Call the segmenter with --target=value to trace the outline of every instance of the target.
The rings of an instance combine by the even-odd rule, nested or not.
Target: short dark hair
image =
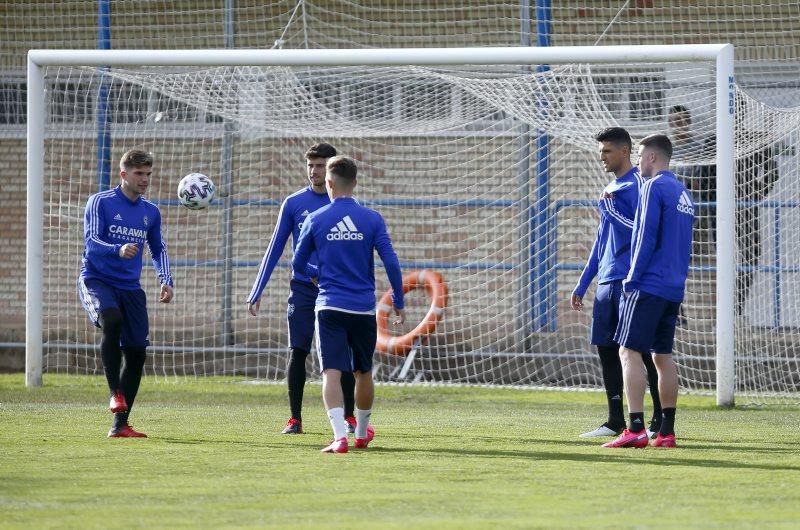
[[[120,170],[128,171],[134,168],[147,166],[148,167],[153,167],[154,159],[152,153],[139,149],[132,149],[123,154],[120,160]]]
[[[319,158],[331,158],[337,155],[336,149],[328,143],[320,142],[321,143],[316,143],[309,147],[305,154],[306,159]]]
[[[599,142],[611,142],[619,146],[627,146],[631,151],[632,147],[632,141],[628,132],[623,127],[610,127],[601,131],[595,135],[595,140]]]
[[[670,107],[668,115],[676,114],[681,115],[682,119],[686,122],[687,126],[692,124],[692,119],[691,114],[686,106],[680,104]]]
[[[668,114],[673,114],[677,113],[684,114],[689,114],[689,111],[687,107],[681,104],[678,104],[671,107],[670,108]]]
[[[352,159],[345,156],[336,156],[328,160],[326,168],[330,172],[343,179],[353,182],[355,181],[357,174],[357,167],[355,163]]]
[[[671,159],[673,151],[672,143],[666,135],[660,134],[653,134],[647,136],[640,141],[640,144],[646,148],[652,148],[657,150],[666,156],[667,159]]]

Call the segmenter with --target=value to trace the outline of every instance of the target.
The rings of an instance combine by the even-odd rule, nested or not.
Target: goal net
[[[255,66],[96,68],[76,65],[44,67],[46,100],[44,188],[43,367],[46,372],[101,373],[97,334],[81,308],[75,288],[83,247],[83,213],[87,198],[102,187],[98,166],[99,146],[111,138],[110,186],[118,184],[118,161],[123,151],[136,146],[154,152],[156,163],[148,198],[160,206],[177,294],[171,305],[157,304],[157,278],[146,257],[142,278],[152,322],[147,372],[158,375],[237,375],[272,380],[285,378],[287,341],[286,315],[291,248],[287,248],[262,297],[259,317],[247,315],[245,304],[284,197],[306,185],[304,153],[309,145],[322,140],[359,162],[358,200],[384,214],[404,271],[433,270],[441,273],[449,289],[448,305],[435,331],[416,346],[413,359],[379,352],[375,357],[378,380],[592,388],[601,386],[600,364],[588,340],[593,288],[586,296],[587,310],[572,312],[568,299],[592,246],[598,222],[596,199],[613,176],[603,173],[593,135],[607,126],[624,126],[636,140],[655,132],[669,133],[676,142],[675,169],[690,189],[697,204],[694,252],[675,348],[682,388],[710,392],[716,388],[718,343],[716,228],[717,100],[714,62],[583,64],[577,62],[549,67],[503,66]],[[757,402],[772,398],[796,400],[800,370],[796,349],[800,312],[795,291],[800,285],[797,138],[799,112],[768,107],[736,89],[736,243],[737,281],[729,316],[735,322],[736,391]],[[207,211],[191,211],[178,205],[174,191],[181,176],[195,171],[209,175],[218,186],[218,199]],[[409,322],[396,333],[406,333],[424,318],[431,302],[423,289],[408,293]],[[379,261],[376,273],[378,297],[389,287]],[[106,115],[108,136],[103,135],[102,116]],[[686,111],[681,122],[673,114]]]

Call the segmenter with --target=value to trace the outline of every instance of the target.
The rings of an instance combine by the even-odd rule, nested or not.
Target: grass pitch
[[[576,435],[603,420],[605,411],[603,394],[460,387],[378,387],[373,421],[378,435],[369,449],[344,455],[319,454],[331,436],[317,385],[307,386],[303,436],[280,435],[288,410],[285,385],[254,385],[231,379],[145,380],[130,422],[150,439],[105,439],[111,416],[106,410],[105,382],[99,377],[45,375],[44,389],[25,389],[22,374],[0,375],[0,528],[184,527],[438,528],[797,528],[800,520],[800,409],[751,410],[716,410],[710,398],[681,396],[677,420],[679,449],[607,450]]]

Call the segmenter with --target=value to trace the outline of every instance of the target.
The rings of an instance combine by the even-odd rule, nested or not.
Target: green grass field
[[[307,434],[298,437],[278,434],[288,414],[284,385],[255,385],[232,379],[144,380],[131,423],[151,436],[147,439],[105,439],[111,416],[105,409],[106,392],[102,378],[46,375],[43,389],[25,389],[22,374],[0,375],[0,528],[184,527],[423,528],[797,528],[800,523],[800,409],[751,410],[716,410],[710,398],[682,396],[678,416],[679,450],[606,450],[595,441],[581,441],[575,436],[604,418],[602,394],[460,387],[378,387],[373,420],[378,435],[369,450],[338,456],[318,453],[331,436],[317,385],[307,386],[304,424]]]

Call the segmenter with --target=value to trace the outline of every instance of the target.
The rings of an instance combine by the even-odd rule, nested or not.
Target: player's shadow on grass
[[[307,441],[309,442],[294,440],[290,443],[284,442],[269,442],[264,440],[242,439],[238,439],[234,440],[230,439],[212,438],[184,438],[162,437],[153,437],[152,440],[163,442],[170,444],[193,445],[232,445],[252,447],[258,449],[287,449],[291,447],[295,447],[301,449],[321,449],[325,444],[321,442]]]
[[[770,454],[778,454],[782,453],[798,455],[798,447],[771,447],[759,446],[737,445],[724,445],[713,443],[693,443],[687,448],[691,449],[710,450],[717,450],[735,452],[743,452],[749,454],[755,453]]]
[[[692,442],[689,446],[681,445],[681,448],[693,450],[715,450],[722,451],[771,454],[776,453],[798,454],[798,450],[796,446],[800,444],[789,441],[775,442],[777,446],[768,447],[766,446],[744,445],[727,445],[711,442],[701,439],[680,437],[679,442]],[[558,440],[538,439],[531,439],[531,443],[544,443],[562,445],[567,444],[577,446],[588,446],[598,447],[612,438],[602,439],[602,441],[582,440]],[[488,437],[486,441],[491,441]]]
[[[153,437],[154,440],[172,444],[201,445],[238,445],[257,446],[270,447],[277,444],[268,444],[257,441],[242,439],[233,440],[229,439],[213,438],[182,438],[160,437]]]
[[[519,458],[544,461],[544,460],[557,461],[605,463],[622,463],[629,464],[633,462],[663,466],[706,467],[730,469],[741,469],[779,471],[800,471],[800,466],[775,465],[706,459],[697,459],[691,458],[691,449],[684,453],[687,456],[678,458],[670,457],[665,458],[661,456],[671,450],[655,449],[607,449],[598,447],[596,454],[570,453],[542,450],[519,451],[515,450],[479,450],[433,449],[429,448],[421,449],[391,448],[377,446],[369,448],[370,452],[400,453],[405,452],[459,456],[499,458]],[[645,452],[658,453],[658,457],[643,462],[638,456],[645,456]]]
[[[185,438],[177,438],[157,437],[153,437],[153,439],[159,441],[172,444],[182,444],[189,445],[213,443],[217,442],[219,444],[220,440],[197,439]],[[244,441],[224,441],[224,443],[244,443]]]

